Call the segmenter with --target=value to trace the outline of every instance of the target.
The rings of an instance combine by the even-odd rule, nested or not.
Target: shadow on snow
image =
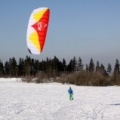
[[[120,103],[116,103],[114,104],[109,104],[111,105],[115,105],[116,106],[120,105]]]

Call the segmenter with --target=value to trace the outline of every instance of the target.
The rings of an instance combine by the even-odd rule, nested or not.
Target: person
[[[70,101],[73,100],[73,91],[71,87],[68,89],[69,97]]]

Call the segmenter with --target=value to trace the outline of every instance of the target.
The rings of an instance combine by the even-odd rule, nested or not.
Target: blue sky
[[[120,60],[120,4],[120,0],[18,0],[14,0],[10,1],[6,0],[0,0],[0,15],[1,13],[0,22],[0,58],[3,62],[11,57],[15,57],[17,59],[21,58],[19,57],[25,58],[27,55],[33,58],[40,60],[48,58],[52,58],[56,55],[61,61],[64,57],[68,62],[75,56],[76,58],[81,57],[84,63],[88,63],[92,57],[96,64],[97,59],[100,63],[106,64],[110,63],[114,65],[116,59]],[[28,53],[26,42],[26,34],[28,22],[31,12],[38,7],[49,7],[51,11],[49,26],[46,39],[46,43],[44,47],[43,51],[41,55],[32,55]]]

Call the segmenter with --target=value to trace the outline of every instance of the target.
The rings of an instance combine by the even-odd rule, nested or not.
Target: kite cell
[[[43,7],[45,8],[40,8],[33,10],[33,11],[30,17],[27,30],[27,45],[28,49],[31,54],[40,54],[42,51],[45,43],[48,26],[50,13],[50,12],[49,8],[47,8]]]

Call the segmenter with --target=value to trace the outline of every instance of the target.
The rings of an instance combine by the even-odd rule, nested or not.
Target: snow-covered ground
[[[9,79],[0,78],[0,120],[120,120],[120,87],[116,86],[108,87],[95,87],[79,86],[64,84],[65,85],[58,83],[45,83],[41,84],[29,83],[24,83],[19,80],[21,79],[15,78],[7,78]],[[73,88],[74,92],[74,99],[73,101],[69,101],[69,99],[67,91],[70,86]]]

